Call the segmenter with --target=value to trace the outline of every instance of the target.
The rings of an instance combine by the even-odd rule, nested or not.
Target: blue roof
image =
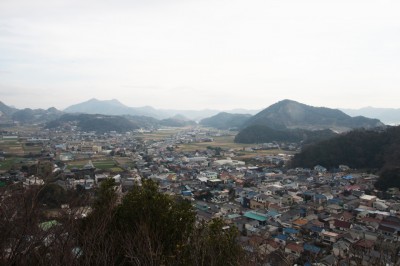
[[[271,210],[267,212],[266,215],[268,217],[275,217],[279,215],[279,212],[278,212]]]
[[[313,196],[316,194],[314,192],[310,191],[306,191],[302,194],[305,195],[309,196]]]
[[[311,230],[309,231],[321,233],[321,232],[325,229],[317,226],[313,226],[309,229]]]
[[[259,193],[252,191],[251,191],[247,193],[247,197],[251,198],[259,194]]]
[[[305,249],[303,250],[309,251],[316,254],[320,252],[321,248],[318,247],[313,245],[308,244],[304,244],[303,248]]]
[[[191,191],[181,191],[181,194],[184,196],[192,196],[193,195]]]
[[[348,176],[344,176],[341,178],[348,180],[353,179],[353,176],[351,175],[346,175]]]
[[[291,234],[295,234],[299,233],[299,231],[295,229],[291,228],[283,228],[283,232],[286,233]]]
[[[267,220],[267,217],[265,216],[263,216],[254,212],[250,211],[244,214],[245,217],[255,220],[263,222]]]
[[[280,240],[286,241],[288,237],[289,236],[283,235],[279,235],[274,238],[276,238]]]
[[[317,199],[326,199],[326,196],[321,194],[316,194],[315,197]]]
[[[231,214],[227,216],[229,220],[230,219],[233,219],[241,217],[241,215],[237,214]]]
[[[339,198],[333,198],[327,201],[330,203],[340,203],[343,201]]]

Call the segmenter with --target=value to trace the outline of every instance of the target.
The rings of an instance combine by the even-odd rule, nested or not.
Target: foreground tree
[[[227,227],[222,220],[214,220],[209,223],[201,223],[196,226],[195,212],[190,202],[181,198],[164,194],[158,191],[158,185],[150,180],[144,180],[142,186],[138,186],[123,198],[121,204],[117,205],[117,198],[113,188],[113,181],[105,181],[100,189],[93,213],[84,222],[84,226],[80,234],[82,253],[79,263],[86,264],[108,265],[112,264],[123,265],[243,265],[245,258],[241,247],[237,242],[238,232],[235,228]]]

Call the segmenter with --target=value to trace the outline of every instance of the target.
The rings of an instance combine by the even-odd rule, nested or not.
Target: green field
[[[115,162],[111,160],[106,160],[108,161],[99,161],[93,162],[93,165],[98,169],[103,169],[101,170],[109,169],[113,168],[117,166]]]
[[[21,159],[22,158],[14,157],[10,157],[12,158],[7,158],[3,161],[0,161],[0,170],[5,171],[10,170],[13,165],[20,163]]]
[[[96,169],[104,170],[108,170],[114,172],[122,172],[123,170],[124,169],[120,168],[116,162],[112,160],[101,160],[97,161],[92,161],[93,165],[97,168]],[[68,162],[68,169],[78,168],[79,169],[83,168],[88,162],[88,160],[80,160],[78,161]]]
[[[203,150],[207,149],[208,146],[215,147],[220,147],[224,149],[230,149],[239,150],[247,147],[251,147],[255,145],[247,144],[242,144],[234,143],[234,137],[236,136],[222,136],[220,137],[213,137],[214,141],[212,142],[207,142],[195,143],[185,144],[179,145],[179,149],[177,150],[184,151],[188,151]]]

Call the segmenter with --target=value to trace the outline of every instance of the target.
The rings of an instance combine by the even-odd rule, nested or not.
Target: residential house
[[[327,244],[331,244],[330,245],[337,242],[340,236],[339,234],[332,232],[328,232],[326,231],[321,233],[322,241]]]
[[[347,230],[351,229],[352,225],[350,222],[343,221],[335,219],[330,221],[330,228],[342,231],[349,231]]]
[[[292,254],[298,257],[300,257],[302,253],[304,250],[303,246],[299,244],[291,242],[292,243],[288,243],[285,247],[285,253]]]
[[[334,204],[329,204],[331,205],[327,205],[325,208],[325,210],[332,214],[338,214],[342,212],[342,207],[338,205]]]
[[[368,195],[363,195],[360,197],[361,203],[361,205],[366,205],[364,206],[372,207],[374,202],[378,199],[377,198],[376,196]]]

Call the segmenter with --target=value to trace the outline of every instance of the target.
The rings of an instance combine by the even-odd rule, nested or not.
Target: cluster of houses
[[[54,161],[63,161],[64,164],[76,157],[87,158],[87,164],[76,171],[55,165],[64,178],[56,182],[67,189],[75,189],[79,186],[87,190],[95,189],[104,179],[113,178],[119,187],[118,192],[122,194],[140,184],[142,178],[149,178],[158,182],[161,191],[173,195],[179,195],[191,201],[197,213],[197,221],[206,221],[216,218],[223,218],[229,226],[235,226],[240,232],[239,240],[248,252],[261,260],[269,261],[273,258],[279,258],[293,264],[297,263],[325,265],[372,265],[376,262],[392,265],[400,262],[400,196],[399,189],[393,188],[385,192],[375,191],[374,184],[378,176],[355,171],[344,165],[330,172],[322,166],[316,166],[312,169],[286,169],[281,167],[291,158],[285,154],[254,156],[259,165],[249,165],[244,161],[235,159],[237,151],[233,149],[207,149],[195,151],[183,151],[178,148],[179,144],[200,141],[210,141],[221,133],[208,134],[205,129],[190,129],[162,139],[147,140],[132,134],[120,134],[112,133],[99,136],[92,134],[84,133],[71,136],[62,132],[56,135],[40,136],[42,140],[37,142],[43,144]],[[123,168],[124,172],[116,173],[105,170],[99,172],[90,160],[96,156],[117,156],[129,158],[134,167]],[[43,182],[39,177],[25,177],[24,186],[39,185]],[[266,149],[276,144],[265,144]]]

